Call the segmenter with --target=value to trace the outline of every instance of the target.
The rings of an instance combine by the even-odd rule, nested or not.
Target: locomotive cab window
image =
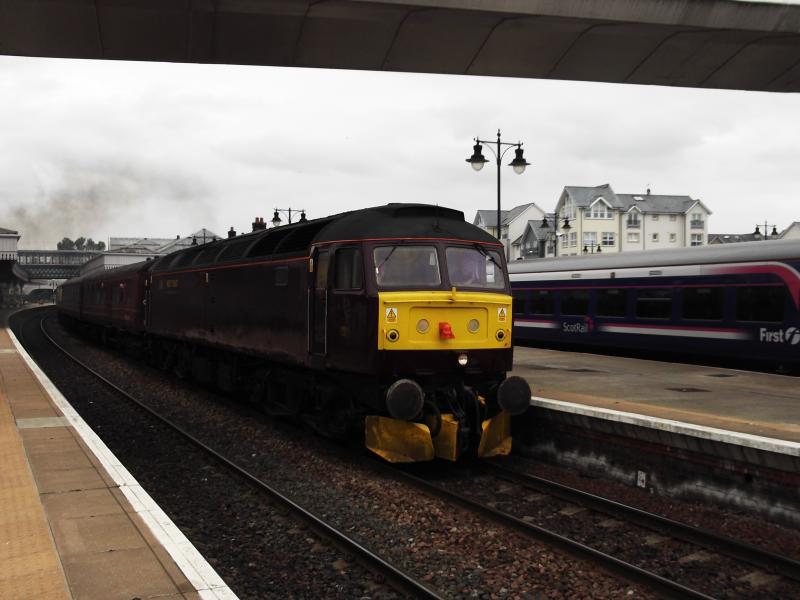
[[[363,286],[363,265],[361,251],[357,248],[340,248],[335,255],[334,280],[334,289],[339,291],[352,290],[360,290]]]
[[[782,322],[784,318],[785,303],[786,297],[785,287],[781,286],[741,287],[736,289],[736,316],[739,321],[774,322]]]
[[[441,283],[438,255],[435,246],[396,246],[383,246],[375,248],[373,252],[376,280],[379,286],[392,287],[439,287]]]
[[[474,248],[454,247],[447,247],[446,252],[447,268],[450,285],[456,287],[462,287],[497,290],[504,290],[506,286],[505,277],[501,267],[502,259],[497,251],[484,249],[483,247]]]

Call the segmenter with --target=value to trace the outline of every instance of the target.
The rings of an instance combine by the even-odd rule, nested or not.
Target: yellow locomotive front
[[[511,450],[510,415],[524,413],[530,402],[530,390],[524,379],[505,377],[512,365],[512,305],[505,263],[499,245],[451,240],[441,241],[398,240],[392,243],[376,243],[372,249],[377,303],[376,347],[378,371],[385,384],[385,414],[366,417],[366,443],[370,450],[392,462],[413,462],[437,457],[454,460],[467,453],[483,456],[507,455]]]

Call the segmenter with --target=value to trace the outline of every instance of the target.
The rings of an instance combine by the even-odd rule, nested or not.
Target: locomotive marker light
[[[468,355],[465,353],[461,353],[463,354],[459,354],[457,360],[459,365],[463,367],[467,365],[468,363]]]
[[[496,238],[501,240],[501,165],[503,157],[510,148],[515,147],[515,158],[507,165],[512,167],[515,173],[522,174],[530,164],[525,160],[521,142],[514,143],[502,142],[500,129],[498,129],[496,142],[474,138],[475,143],[472,156],[465,159],[472,167],[476,172],[481,170],[486,162],[490,162],[482,155],[482,144],[496,144],[497,150],[493,149],[491,145],[487,146],[495,156],[497,167],[497,207]],[[501,148],[506,145],[505,149]]]

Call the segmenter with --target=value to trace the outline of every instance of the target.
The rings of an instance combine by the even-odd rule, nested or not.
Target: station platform
[[[228,599],[236,597],[212,568],[85,423],[38,368],[5,325],[5,315],[0,315],[0,524],[0,600],[49,599],[125,600],[158,598],[162,600],[193,599]]]
[[[637,415],[654,420],[677,422],[696,427],[728,432],[731,441],[761,437],[800,446],[800,377],[640,359],[515,346],[513,375],[524,377],[530,384],[535,403],[544,404],[548,399],[557,403],[597,408],[597,415],[605,411],[615,411]]]

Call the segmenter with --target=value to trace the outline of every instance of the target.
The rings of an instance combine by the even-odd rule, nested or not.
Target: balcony
[[[705,225],[705,221],[703,220],[691,220],[690,225],[691,229],[704,229]]]
[[[636,229],[640,228],[641,224],[641,220],[628,220],[626,223],[627,228],[631,229],[636,228]]]

